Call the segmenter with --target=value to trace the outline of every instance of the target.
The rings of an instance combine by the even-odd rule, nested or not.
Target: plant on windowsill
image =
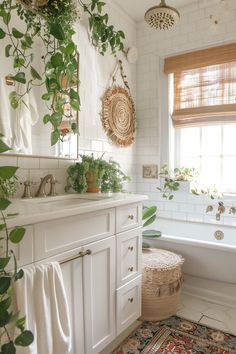
[[[52,145],[56,144],[63,136],[60,129],[66,106],[70,105],[71,109],[77,112],[80,108],[80,100],[79,93],[74,88],[78,83],[77,73],[78,65],[77,47],[73,39],[75,23],[79,19],[77,3],[87,15],[92,43],[103,56],[109,48],[112,54],[124,50],[123,40],[125,36],[123,31],[116,31],[113,25],[109,25],[109,18],[107,13],[103,13],[105,2],[98,0],[92,0],[88,3],[80,0],[4,0],[0,4],[0,39],[5,40],[5,56],[13,61],[13,73],[7,76],[18,85],[18,89],[12,91],[9,97],[12,109],[16,109],[22,105],[26,96],[34,86],[45,85],[45,92],[41,98],[47,103],[49,111],[43,118],[44,124],[51,123],[52,127],[51,140]],[[33,47],[36,40],[43,45],[43,53],[41,58],[43,67],[42,72],[38,72],[34,65],[34,51]],[[78,128],[72,116],[68,123],[70,126],[68,131],[78,132]],[[19,19],[22,24],[18,29],[15,18]]]
[[[11,203],[11,201],[7,198],[15,192],[15,174],[18,168],[10,166],[4,166],[0,168],[0,189],[1,193],[0,202],[0,212],[1,216],[0,227],[0,304],[0,348],[2,354],[15,354],[18,346],[27,347],[33,342],[34,338],[33,333],[25,328],[26,317],[19,318],[19,313],[14,312],[12,309],[14,294],[14,283],[23,277],[24,273],[22,269],[18,269],[15,253],[11,248],[11,244],[19,244],[25,235],[25,229],[21,227],[16,227],[10,230],[8,229],[7,222],[7,218],[14,215],[5,212]],[[2,134],[0,137],[0,154],[11,149],[2,141]],[[12,334],[12,327],[15,327],[15,334]]]
[[[188,183],[189,190],[190,192],[190,189],[189,182],[193,181],[198,176],[198,172],[193,168],[184,167],[178,168],[176,168],[172,171],[170,171],[167,164],[164,164],[161,168],[159,175],[164,181],[164,183],[163,188],[157,187],[158,190],[162,193],[162,197],[166,199],[171,200],[175,197],[173,193],[179,190],[182,183],[184,184]]]
[[[155,206],[152,206],[148,207],[144,207],[143,210],[142,218],[143,222],[143,228],[145,228],[155,222],[155,221],[157,217],[157,207]],[[143,230],[142,234],[143,238],[146,238],[153,239],[161,237],[161,232],[156,230],[150,229],[152,230]],[[150,246],[148,242],[144,242],[144,240],[142,244],[143,249],[150,248]]]
[[[89,192],[94,193],[102,192],[105,193],[110,192],[114,192],[114,193],[123,191],[123,183],[131,179],[122,172],[118,163],[112,160],[107,161],[103,159],[103,154],[99,159],[95,159],[93,153],[91,156],[87,155],[80,155],[82,161],[73,165],[69,167],[67,171],[68,175],[67,180],[67,184],[64,191],[68,192],[71,188],[72,189],[79,193]]]

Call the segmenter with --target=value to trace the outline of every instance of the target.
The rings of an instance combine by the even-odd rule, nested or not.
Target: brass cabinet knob
[[[134,219],[134,215],[130,214],[132,215],[128,215],[128,219],[133,220]]]
[[[132,298],[134,297],[130,298],[127,300],[131,303],[133,303],[134,299]]]
[[[131,272],[133,272],[134,268],[132,267],[130,267],[127,269]]]
[[[134,247],[133,246],[130,246],[129,245],[128,250],[132,252],[134,249]]]

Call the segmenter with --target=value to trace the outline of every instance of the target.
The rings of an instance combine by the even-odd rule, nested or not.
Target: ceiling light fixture
[[[161,0],[161,3],[157,6],[155,6],[151,8],[146,12],[144,17],[147,23],[152,27],[162,30],[167,30],[173,27],[174,26],[179,22],[180,16],[179,12],[174,8],[167,5],[166,4],[165,0]]]

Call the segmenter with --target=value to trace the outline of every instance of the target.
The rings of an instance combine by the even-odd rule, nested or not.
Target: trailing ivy
[[[49,113],[43,117],[44,124],[51,123],[52,127],[51,140],[51,145],[56,144],[60,138],[62,140],[66,132],[61,129],[61,125],[65,112],[65,108],[69,106],[71,109],[71,114],[66,116],[69,127],[68,132],[78,133],[77,123],[73,118],[76,111],[80,110],[80,97],[77,91],[78,83],[77,70],[78,72],[78,62],[77,47],[73,40],[73,35],[75,34],[74,27],[77,17],[78,10],[74,0],[49,0],[46,5],[37,7],[30,7],[25,4],[23,0],[16,2],[12,0],[2,0],[0,4],[0,39],[4,39],[8,41],[5,47],[5,57],[13,59],[13,64],[14,74],[9,75],[19,86],[23,86],[23,89],[15,90],[10,93],[10,102],[13,109],[17,109],[20,105],[25,103],[24,100],[25,95],[35,86],[44,85],[46,90],[42,98],[48,105]],[[97,47],[99,52],[103,55],[109,48],[113,54],[124,49],[123,40],[125,36],[123,31],[116,31],[113,25],[108,25],[109,18],[107,13],[103,14],[103,10],[106,3],[98,0],[92,0],[90,4],[83,3],[83,1],[78,0],[84,11],[88,14],[88,18],[92,41],[93,45]],[[36,37],[39,38],[44,46],[44,52],[42,56],[44,67],[43,73],[37,71],[33,64],[34,60],[34,56],[33,47]],[[12,20],[13,15],[17,15],[24,22],[24,31],[15,28]]]
[[[25,328],[26,317],[19,317],[19,313],[15,313],[12,309],[12,307],[14,292],[14,283],[24,276],[23,270],[18,268],[15,254],[10,245],[20,244],[25,234],[25,229],[21,227],[16,227],[10,230],[7,228],[7,217],[11,215],[7,213],[6,209],[10,206],[11,201],[7,199],[8,193],[4,194],[6,183],[12,180],[15,176],[18,167],[6,166],[0,168],[0,189],[2,193],[0,200],[0,213],[1,217],[0,224],[0,345],[1,353],[15,354],[18,346],[28,347],[33,342],[34,338],[33,333]],[[6,146],[0,136],[0,154],[10,149]],[[13,337],[12,332],[9,330],[9,326],[15,326],[15,333]]]

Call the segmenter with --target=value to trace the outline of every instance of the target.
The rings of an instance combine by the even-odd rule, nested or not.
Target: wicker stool
[[[143,269],[142,292],[142,320],[153,321],[158,321],[170,317],[176,313],[179,305],[179,301],[182,282],[182,271],[181,266],[185,260],[179,255],[175,254],[175,253],[160,249],[148,249],[143,251]]]

